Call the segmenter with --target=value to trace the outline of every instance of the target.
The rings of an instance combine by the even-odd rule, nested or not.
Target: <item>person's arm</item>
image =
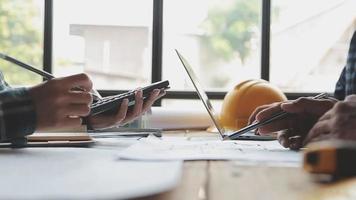
[[[0,92],[0,142],[10,141],[10,140],[23,137],[31,134],[35,131],[36,123],[36,119],[35,108],[32,100],[26,88],[19,88],[13,89],[7,87]]]

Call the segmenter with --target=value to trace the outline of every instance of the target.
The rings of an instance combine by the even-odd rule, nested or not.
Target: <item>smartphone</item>
[[[94,116],[95,115],[102,113],[115,113],[123,100],[127,98],[129,101],[129,105],[128,103],[129,108],[134,106],[135,104],[135,91],[130,91],[128,92],[116,95],[105,97],[95,102],[91,105],[91,108],[90,115]],[[169,89],[169,81],[167,80],[163,80],[165,81],[160,81],[147,86],[143,88],[142,87],[143,94],[143,98],[144,100],[148,98],[153,90],[156,89],[166,90]]]

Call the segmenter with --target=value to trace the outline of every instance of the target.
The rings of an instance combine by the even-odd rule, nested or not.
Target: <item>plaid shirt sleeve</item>
[[[352,94],[356,94],[356,30],[355,32],[350,43],[350,47],[347,60],[347,63],[343,70],[337,83],[335,89],[334,95],[337,99],[341,100],[345,99],[345,97]]]
[[[4,142],[16,138],[20,138],[33,133],[35,131],[36,117],[34,105],[26,88],[12,88],[8,86],[4,80],[2,73],[0,71],[0,142]]]

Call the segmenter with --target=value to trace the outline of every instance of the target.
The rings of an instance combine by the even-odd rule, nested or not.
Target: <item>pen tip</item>
[[[223,141],[230,140],[229,136],[224,136],[223,139]]]

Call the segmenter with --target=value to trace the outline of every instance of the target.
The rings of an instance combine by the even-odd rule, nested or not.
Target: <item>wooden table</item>
[[[184,163],[184,167],[183,176],[180,185],[172,191],[150,197],[142,198],[142,200],[159,199],[179,200],[202,199],[224,200],[233,199],[241,199],[245,200],[254,199],[273,200],[284,199],[311,200],[328,199],[332,200],[351,199],[356,199],[356,178],[344,179],[344,180],[331,183],[321,183],[314,180],[311,175],[303,171],[303,169],[294,167],[280,167],[252,166],[240,165],[233,161],[190,161]],[[178,133],[183,136],[197,137],[206,136],[212,136],[212,134],[192,132]],[[167,133],[177,135],[176,131],[175,133]]]

